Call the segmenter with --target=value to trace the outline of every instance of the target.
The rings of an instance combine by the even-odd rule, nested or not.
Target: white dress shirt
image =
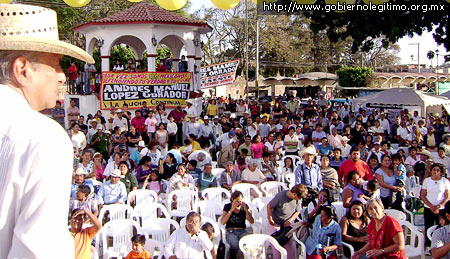
[[[99,189],[97,197],[98,197],[98,203],[101,204],[112,204],[118,202],[122,204],[127,200],[127,193],[126,188],[124,183],[120,181],[116,184],[112,184],[110,183],[112,182],[108,181],[104,183],[103,183],[100,189]]]
[[[174,122],[169,122],[167,125],[167,130],[169,134],[176,134],[178,129],[178,127],[176,123]]]
[[[173,232],[165,246],[165,257],[170,259],[170,256],[176,255],[177,258],[184,259],[193,259],[204,258],[204,251],[208,251],[212,250],[213,246],[212,241],[208,237],[207,233],[201,230],[196,235],[192,236],[187,231],[185,226]]]
[[[71,187],[73,160],[73,150],[71,141],[67,134],[57,122],[36,111],[32,110],[25,98],[8,86],[0,85],[0,110],[13,112],[3,112],[3,122],[0,126],[0,258],[4,259],[21,258],[74,258],[74,243],[67,227],[67,215],[69,208],[69,200]],[[48,237],[57,237],[57,245],[53,242],[48,242]],[[30,131],[30,125],[35,125]]]
[[[81,153],[82,150],[86,147],[87,143],[86,138],[83,132],[79,131],[77,134],[72,133],[72,138],[71,138],[73,146],[75,149],[77,153]]]
[[[200,132],[200,123],[196,122],[193,123],[189,121],[189,122],[186,123],[186,136],[190,136],[188,135],[192,134],[197,137],[199,136]]]
[[[204,124],[201,124],[200,127],[200,135],[198,136],[202,136],[207,138],[213,131],[213,129],[211,123],[208,123],[208,125]]]
[[[120,127],[122,133],[128,131],[128,123],[126,118],[124,117],[121,118],[123,119],[119,119],[118,117],[115,117],[113,121],[112,128],[113,131],[116,126]]]

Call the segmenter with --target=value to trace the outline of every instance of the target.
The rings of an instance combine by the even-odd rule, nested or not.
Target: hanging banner
[[[234,60],[212,65],[201,67],[201,89],[213,88],[218,86],[232,84],[235,79],[237,69],[239,64],[239,60]]]
[[[135,73],[125,72],[103,72],[100,95],[101,109],[106,110],[113,106],[117,108],[122,108],[125,103],[132,109],[141,108],[146,101],[148,107],[156,106],[158,102],[164,103],[167,108],[174,108],[180,105],[185,106],[185,100],[189,98],[192,74],[184,72],[183,73],[165,72],[139,72]]]

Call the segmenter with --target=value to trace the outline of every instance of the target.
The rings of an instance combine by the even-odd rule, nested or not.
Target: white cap
[[[208,116],[204,116],[203,120],[204,119],[205,120],[209,120],[209,117]]]
[[[118,177],[123,178],[123,177],[120,170],[119,169],[115,169],[111,174],[110,176],[113,177]]]
[[[144,140],[143,142],[142,140],[138,142],[138,147],[146,148],[145,147],[145,145]]]
[[[98,130],[103,130],[103,126],[100,124],[98,124],[96,128]]]
[[[232,119],[236,118],[236,114],[234,113],[233,112],[230,116],[231,120]]]
[[[75,175],[85,175],[89,174],[82,168],[80,167],[77,169],[76,170],[74,174]]]

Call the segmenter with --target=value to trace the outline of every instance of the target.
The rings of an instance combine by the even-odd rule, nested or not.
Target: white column
[[[173,64],[172,71],[175,72],[179,72],[179,63],[180,59],[172,59]]]
[[[200,71],[201,63],[201,57],[195,57],[196,72],[194,72],[194,88],[192,88],[196,91],[200,91],[201,87],[201,75]]]
[[[101,69],[102,73],[104,71],[111,71],[110,68],[110,56],[101,56]]]
[[[195,81],[194,67],[195,63],[195,55],[190,55],[186,56],[188,63],[188,71],[192,73],[192,78],[191,83],[192,81],[191,90],[191,91],[197,89],[194,87]]]
[[[147,57],[147,71],[150,72],[155,72],[156,70],[156,60],[157,54],[148,54]]]

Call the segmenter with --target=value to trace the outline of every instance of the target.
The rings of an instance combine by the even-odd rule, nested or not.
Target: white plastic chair
[[[168,195],[167,204],[166,204],[168,212],[170,213],[171,217],[185,217],[191,210],[192,212],[193,204],[197,201],[198,197],[198,192],[186,189],[179,189],[181,190],[177,190],[173,191]],[[176,208],[173,206],[174,196],[176,196]]]
[[[418,228],[407,221],[399,220],[400,225],[403,227],[405,235],[405,249],[406,255],[408,258],[420,256],[423,259],[425,258],[424,237],[424,236],[418,229]]]
[[[213,168],[211,172],[211,174],[215,176],[216,178],[220,176],[225,170],[225,168]]]
[[[135,206],[139,206],[141,204],[147,204],[151,203],[158,202],[158,194],[155,192],[151,190],[144,190],[140,189],[142,190],[137,190],[131,191],[128,195],[128,204],[131,205],[129,201],[134,200],[134,202]]]
[[[291,158],[294,166],[296,167],[297,166],[302,162],[304,161],[300,156],[292,155],[287,155],[283,156],[281,160],[283,161],[283,165],[284,164],[284,160],[287,158]]]
[[[288,189],[287,185],[284,183],[283,183],[276,181],[269,181],[261,184],[261,188],[264,193],[266,197],[273,197],[280,192]]]
[[[205,200],[213,200],[220,201],[222,204],[229,201],[231,197],[231,196],[230,192],[226,189],[221,187],[211,187],[206,189],[201,192],[201,197]]]
[[[98,217],[101,222],[103,222],[104,217],[106,213],[107,212],[108,212],[109,220],[110,221],[121,219],[131,219],[133,215],[134,212],[132,207],[126,204],[113,204],[109,205],[104,205],[100,211],[99,213],[99,217]]]
[[[393,209],[385,209],[385,213],[396,219],[398,221],[402,220],[405,221],[407,220],[406,214],[401,211]]]
[[[352,245],[348,244],[349,243],[342,242],[342,246],[345,247],[347,247],[350,251],[350,258],[352,257],[354,253],[354,249]],[[344,255],[343,257],[345,257]]]
[[[152,255],[152,258],[154,258],[154,256],[157,256],[157,259],[161,259],[162,257],[164,247],[158,241],[154,240],[153,240],[147,236],[145,246],[144,248]]]
[[[223,207],[223,206],[222,202],[214,200],[203,200],[201,201],[197,201],[193,206],[193,210],[199,213],[202,217],[205,216],[212,219],[216,219],[218,217],[222,215]]]
[[[233,185],[232,190],[232,192],[238,191],[242,192],[243,196],[243,200],[248,203],[251,203],[252,198],[251,193],[253,192],[257,194],[259,196],[257,197],[262,197],[263,195],[260,191],[257,186],[252,184],[246,183],[241,183]]]
[[[146,204],[148,205],[142,204],[134,208],[134,215],[133,215],[136,221],[140,223],[142,227],[149,227],[153,224],[153,220],[160,218],[161,218],[160,215],[165,217],[163,218],[171,218],[171,216],[164,205],[163,205],[159,203]]]
[[[131,252],[132,246],[131,239],[135,232],[135,228],[139,234],[140,230],[137,222],[129,219],[119,219],[108,222],[103,226],[98,235],[102,243],[103,251],[103,258],[108,259],[114,257],[121,258],[127,255],[130,250]],[[107,239],[112,238],[112,246],[108,247]],[[98,248],[100,242],[96,242],[97,246],[96,248]]]
[[[281,253],[281,259],[287,259],[287,250],[282,247],[279,244],[274,238],[269,235],[261,234],[251,234],[241,238],[239,242],[239,248],[243,253],[245,258],[249,259],[258,258],[268,258],[266,251],[266,244],[270,242],[271,247]],[[255,254],[249,254],[252,252],[258,252]]]
[[[420,200],[420,194],[422,186],[414,186],[416,187],[412,187],[409,194],[410,194],[411,197],[419,198]]]
[[[265,234],[270,234],[268,221],[267,216],[267,205],[273,197],[260,197],[262,198],[257,198],[253,199],[252,204],[255,208],[253,209],[254,221],[260,224],[259,232]]]
[[[294,240],[295,240],[300,247],[301,248],[297,250],[298,255],[298,259],[300,259],[307,258],[306,249],[306,248],[305,244],[298,239],[298,229],[293,235]]]
[[[341,201],[338,202],[334,202],[331,204],[333,208],[334,207],[337,218],[337,222],[340,222],[341,218],[346,215],[346,209],[343,205],[343,202]]]
[[[289,189],[293,188],[295,185],[295,174],[293,173],[289,173],[284,176],[285,181],[287,184]]]
[[[156,219],[153,219],[151,223],[152,224],[145,227],[141,228],[141,232],[145,233],[149,235],[150,239],[155,240],[161,243],[161,244],[165,244],[168,240],[172,232],[180,228],[179,223],[174,220],[167,218],[160,218]]]
[[[428,239],[432,240],[432,236],[433,232],[437,229],[438,225],[435,225],[431,227],[426,231],[428,232],[426,232]]]

